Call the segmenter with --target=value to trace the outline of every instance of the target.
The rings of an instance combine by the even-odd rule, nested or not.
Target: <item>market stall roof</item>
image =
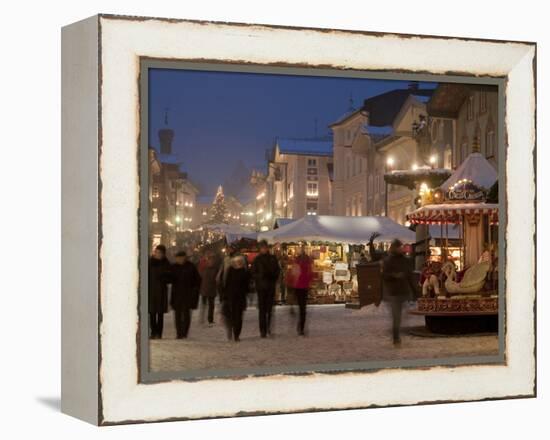
[[[452,172],[450,169],[442,168],[432,168],[425,165],[413,170],[393,170],[384,174],[384,180],[389,184],[401,185],[413,189],[421,182],[425,182],[432,187],[438,186],[447,179],[448,179],[452,176]]]
[[[408,214],[407,219],[414,224],[423,224],[460,223],[462,215],[489,215],[493,223],[498,222],[498,204],[488,203],[444,203],[442,204],[436,204],[426,205]]]
[[[257,232],[251,231],[250,229],[244,228],[239,225],[218,223],[219,224],[212,224],[206,225],[203,227],[215,231],[216,231],[224,235],[228,243],[232,243],[241,239],[244,238],[255,240],[257,239]]]
[[[276,229],[289,224],[295,221],[296,221],[296,219],[280,217],[275,219],[273,229]]]
[[[444,191],[448,190],[450,187],[460,180],[465,179],[471,180],[473,183],[486,189],[490,189],[497,180],[498,176],[497,172],[494,168],[481,153],[471,153],[455,171],[441,186]]]
[[[271,243],[321,242],[353,244],[364,244],[368,242],[371,235],[375,232],[381,234],[374,242],[389,242],[396,238],[406,243],[411,243],[415,241],[415,233],[387,217],[377,216],[359,217],[318,215],[320,216],[306,216],[291,223],[274,230],[257,234],[259,240],[264,239]]]

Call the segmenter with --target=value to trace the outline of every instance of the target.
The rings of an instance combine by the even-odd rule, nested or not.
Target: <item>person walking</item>
[[[258,299],[259,321],[260,334],[263,339],[271,332],[271,324],[272,312],[275,295],[276,284],[280,273],[280,269],[278,261],[276,257],[270,253],[269,247],[266,241],[262,240],[259,244],[259,254],[254,260],[252,266],[252,274],[255,284]]]
[[[154,250],[152,255],[149,260],[148,275],[148,309],[150,320],[151,339],[158,339],[162,338],[164,319],[164,315],[168,310],[168,285],[171,281],[171,266],[169,261],[166,256],[166,247],[163,245],[158,245]]]
[[[222,310],[227,331],[227,336],[229,340],[234,339],[235,343],[239,341],[242,328],[243,314],[247,305],[247,296],[249,288],[250,277],[243,258],[237,256],[232,258],[230,266],[227,272],[226,282],[224,291],[222,295]]]
[[[403,245],[400,240],[394,239],[391,244],[388,252],[388,256],[384,257],[382,268],[383,290],[383,299],[390,304],[392,316],[392,336],[394,346],[400,346],[401,342],[400,331],[402,310],[403,304],[410,299],[414,289],[411,266],[403,251]]]
[[[212,251],[208,251],[200,268],[199,271],[201,277],[200,294],[202,303],[201,314],[201,322],[204,322],[207,309],[207,318],[209,326],[214,324],[215,301],[217,294],[216,277],[220,268],[220,262],[216,255]]]
[[[220,295],[222,294],[226,284],[227,276],[233,257],[237,257],[242,258],[246,268],[246,263],[245,257],[239,254],[237,248],[231,244],[228,249],[227,254],[223,260],[222,264],[221,264],[216,277],[217,288]]]
[[[297,329],[299,335],[305,336],[305,332],[306,314],[308,294],[311,281],[313,276],[312,267],[312,259],[305,253],[305,249],[303,246],[299,248],[299,253],[295,260],[293,270],[294,290],[299,309],[299,319]]]
[[[191,321],[191,310],[197,308],[198,302],[198,294],[201,283],[201,278],[194,264],[188,260],[187,255],[183,250],[176,254],[175,263],[172,267],[172,280],[171,305],[174,310],[177,339],[187,338]]]

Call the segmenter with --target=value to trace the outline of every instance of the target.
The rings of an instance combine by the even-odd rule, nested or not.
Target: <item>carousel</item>
[[[447,181],[434,190],[424,186],[420,190],[420,207],[407,215],[410,224],[423,225],[439,228],[441,239],[437,260],[428,254],[421,281],[422,295],[417,301],[417,308],[410,313],[425,316],[426,327],[432,332],[450,334],[496,332],[498,328],[498,206],[497,200],[488,200],[490,188],[496,185],[497,175],[494,169],[480,153],[472,153]],[[458,252],[450,250],[448,235],[450,228],[458,229]]]

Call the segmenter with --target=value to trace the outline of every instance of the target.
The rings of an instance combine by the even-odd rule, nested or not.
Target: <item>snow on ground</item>
[[[245,314],[241,341],[237,343],[227,340],[219,310],[219,304],[216,304],[215,326],[211,327],[200,322],[200,311],[194,311],[188,340],[175,340],[173,313],[165,315],[165,328],[164,339],[150,341],[151,371],[182,371],[190,369],[226,369],[344,362],[407,359],[428,359],[459,356],[498,355],[498,339],[496,335],[439,337],[427,337],[415,336],[408,331],[423,326],[423,318],[403,312],[402,346],[396,350],[391,342],[390,331],[391,320],[389,310],[383,304],[379,307],[370,306],[359,310],[346,309],[343,305],[322,305],[308,306],[307,337],[297,337],[296,329],[298,309],[291,306],[278,306],[274,308],[273,336],[262,340],[259,335],[257,309],[250,305]]]

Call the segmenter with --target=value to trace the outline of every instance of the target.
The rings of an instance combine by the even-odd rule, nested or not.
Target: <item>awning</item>
[[[498,204],[482,203],[448,203],[446,204],[436,204],[424,206],[408,214],[407,219],[414,224],[442,224],[460,223],[463,215],[487,215],[491,218],[491,223],[498,223]]]
[[[271,243],[321,242],[326,243],[361,244],[367,244],[373,232],[380,234],[374,242],[390,242],[396,238],[406,243],[415,243],[415,233],[387,217],[377,216],[359,216],[355,217],[341,216],[312,215],[304,217],[275,230],[258,233],[258,240],[264,239]]]

